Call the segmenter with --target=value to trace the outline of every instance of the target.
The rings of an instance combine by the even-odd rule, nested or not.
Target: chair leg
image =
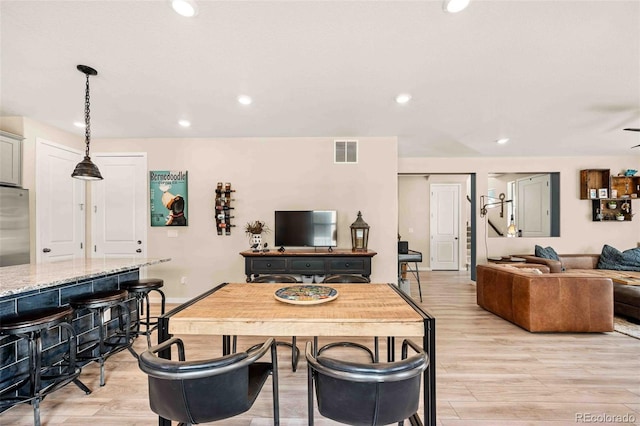
[[[36,397],[31,403],[33,405],[34,421],[34,426],[39,426],[41,425],[40,416],[40,409],[39,405],[40,401],[40,397]]]
[[[83,391],[84,391],[86,395],[92,394],[91,393],[92,391],[81,381],[78,379],[74,379],[73,382],[75,385]]]
[[[294,373],[297,369],[298,362],[299,356],[299,351],[297,347],[296,340],[297,342],[296,336],[292,336],[292,370]]]

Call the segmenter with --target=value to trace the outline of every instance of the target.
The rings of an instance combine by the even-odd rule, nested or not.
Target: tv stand
[[[373,251],[355,252],[350,249],[336,249],[330,248],[326,250],[310,249],[286,249],[282,247],[276,252],[254,252],[249,250],[239,253],[245,258],[245,269],[246,281],[250,282],[252,278],[262,274],[289,274],[312,275],[355,274],[369,277],[371,273],[371,260],[377,253]]]

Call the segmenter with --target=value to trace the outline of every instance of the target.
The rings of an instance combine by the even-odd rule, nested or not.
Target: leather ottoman
[[[614,282],[613,286],[614,294],[614,314],[633,319],[634,320],[640,322],[640,286],[635,286],[620,284]]]

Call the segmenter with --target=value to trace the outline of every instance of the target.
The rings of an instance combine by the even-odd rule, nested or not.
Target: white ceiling
[[[83,120],[85,76],[75,69],[78,63],[95,67],[99,74],[91,79],[91,126],[93,138],[364,136],[398,136],[400,157],[516,156],[527,155],[639,155],[640,132],[624,132],[623,127],[640,127],[640,1],[563,1],[474,0],[464,12],[446,15],[440,1],[199,1],[199,16],[189,19],[175,14],[167,1],[0,1],[0,103],[2,115],[26,116],[78,134],[84,133],[71,123]],[[414,96],[408,105],[397,105],[393,98],[403,91]],[[239,94],[251,95],[255,102],[247,107],[235,101]],[[187,130],[176,124],[181,117],[193,122]],[[494,141],[507,136],[511,142],[501,147]]]

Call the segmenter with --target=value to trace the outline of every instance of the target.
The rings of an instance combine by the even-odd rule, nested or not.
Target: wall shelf
[[[640,176],[611,176],[610,169],[588,169],[584,170],[580,170],[580,199],[590,199],[592,202],[592,221],[609,221],[626,222],[631,221],[633,217],[632,208],[632,200],[640,197]],[[606,197],[600,197],[600,189],[606,189]],[[623,220],[617,218],[622,214]]]

